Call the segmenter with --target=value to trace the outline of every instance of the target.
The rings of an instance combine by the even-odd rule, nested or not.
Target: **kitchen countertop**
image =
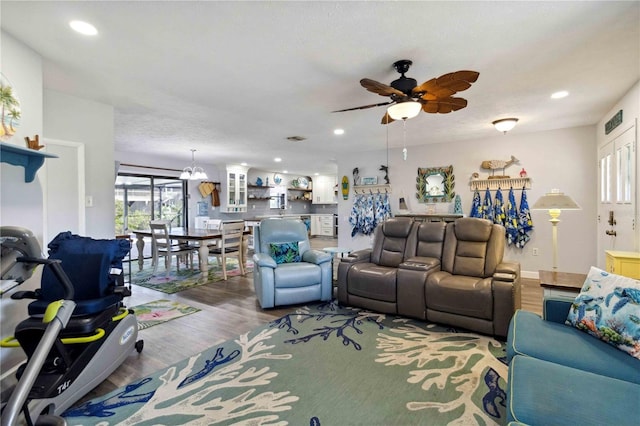
[[[261,215],[249,218],[245,218],[242,220],[249,221],[259,221],[266,218],[296,218],[316,216],[334,216],[333,213],[322,214],[314,213],[308,214],[302,213],[300,214],[296,214],[274,215]]]

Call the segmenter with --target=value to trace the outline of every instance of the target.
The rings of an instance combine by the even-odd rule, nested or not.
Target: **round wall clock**
[[[274,182],[276,185],[280,185],[281,181],[282,183],[282,178],[278,173],[274,174]]]

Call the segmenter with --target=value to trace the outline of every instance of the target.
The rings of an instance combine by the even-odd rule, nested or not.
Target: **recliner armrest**
[[[370,262],[371,257],[372,249],[364,249],[362,250],[354,251],[347,256],[340,259],[341,263],[351,263],[366,262]]]
[[[576,299],[565,296],[553,296],[551,297],[545,297],[543,301],[543,319],[549,321],[564,324],[572,304]]]
[[[253,261],[256,266],[265,267],[275,268],[277,267],[277,263],[275,261],[272,257],[265,253],[255,253],[253,256]]]
[[[401,269],[416,270],[424,271],[440,270],[440,262],[438,258],[424,257],[417,256],[408,258],[402,263],[397,267]]]
[[[318,250],[313,250],[308,250],[303,253],[302,260],[305,262],[317,264],[317,265],[331,261],[331,254]]]
[[[504,262],[497,265],[493,275],[493,279],[504,282],[515,282],[519,278],[520,272],[520,267],[519,263],[511,262]]]

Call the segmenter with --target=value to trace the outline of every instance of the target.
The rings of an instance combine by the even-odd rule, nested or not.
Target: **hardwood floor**
[[[133,352],[120,367],[82,400],[101,395],[151,374],[156,371],[255,328],[294,310],[297,306],[265,310],[261,309],[255,296],[251,274],[244,277],[232,277],[227,280],[207,284],[170,295],[133,285],[133,295],[125,301],[129,307],[159,299],[175,300],[201,309],[201,311],[139,332],[139,339],[144,339],[144,350],[139,354]],[[522,308],[541,314],[542,306],[542,290],[537,280],[523,279]],[[319,249],[330,246],[337,246],[337,239],[313,238],[311,242],[312,247]]]

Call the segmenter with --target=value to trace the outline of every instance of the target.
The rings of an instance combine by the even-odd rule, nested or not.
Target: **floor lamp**
[[[551,218],[550,221],[552,225],[553,260],[553,272],[557,272],[557,226],[560,221],[559,217],[562,210],[579,210],[580,206],[569,196],[562,193],[557,189],[552,189],[550,193],[547,193],[543,196],[539,198],[531,208],[533,210],[547,210]]]

